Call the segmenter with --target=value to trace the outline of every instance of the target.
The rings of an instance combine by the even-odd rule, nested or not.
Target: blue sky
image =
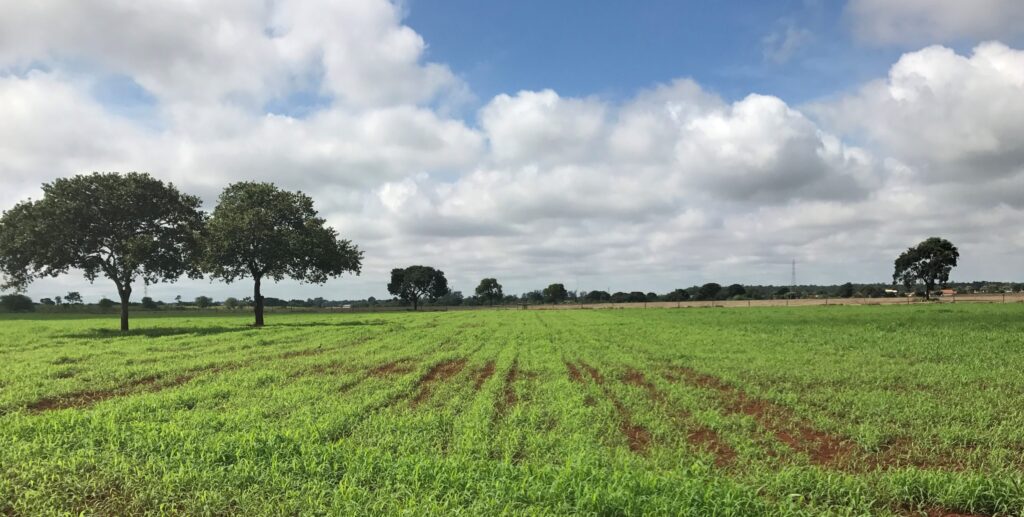
[[[447,63],[470,83],[479,97],[487,99],[501,92],[552,88],[564,95],[580,96],[595,95],[617,99],[628,97],[639,89],[680,77],[692,77],[729,99],[738,99],[754,91],[779,96],[796,103],[830,94],[878,75],[882,75],[903,49],[853,46],[840,2],[784,1],[673,1],[629,2],[558,1],[483,2],[468,0],[410,0],[407,23],[428,41],[427,58]],[[764,56],[773,36],[783,34],[791,28],[808,32],[791,54],[780,61]]]
[[[327,221],[366,252],[363,274],[315,286],[284,282],[267,292],[268,297],[384,297],[389,269],[419,263],[441,267],[455,288],[469,293],[482,276],[495,276],[513,293],[561,281],[582,289],[664,291],[704,283],[786,284],[792,259],[799,263],[801,281],[823,283],[886,281],[897,253],[925,237],[941,234],[962,247],[954,279],[1019,279],[1024,230],[1024,3],[1017,0],[849,0],[622,2],[573,1],[367,0],[227,0],[198,4],[144,0],[134,2],[57,0],[6,5],[0,34],[0,211],[38,193],[41,182],[88,171],[147,171],[203,198],[209,211],[221,188],[234,181],[258,180],[309,193]],[[250,285],[184,281],[149,288],[157,298],[245,296]],[[74,288],[89,297],[111,296],[111,286],[69,275],[32,284],[30,296],[52,296]]]

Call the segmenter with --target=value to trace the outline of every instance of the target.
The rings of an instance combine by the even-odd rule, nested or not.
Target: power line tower
[[[791,280],[791,290],[795,290],[797,284],[796,279],[796,262],[795,257],[792,261]]]

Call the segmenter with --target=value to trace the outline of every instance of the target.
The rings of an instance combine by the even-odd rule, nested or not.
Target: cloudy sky
[[[203,198],[208,210],[226,183],[256,179],[307,192],[330,223],[365,250],[364,273],[316,287],[287,282],[264,289],[266,296],[348,298],[385,295],[390,268],[421,263],[444,269],[454,288],[469,293],[483,276],[495,276],[513,293],[561,281],[569,288],[666,291],[699,283],[787,284],[794,258],[801,284],[886,281],[897,253],[929,235],[947,236],[962,250],[954,279],[1024,280],[1024,2],[1017,0],[823,0],[688,2],[388,0],[0,0],[0,210],[39,193],[41,182],[89,171],[147,171]],[[247,295],[250,285],[186,281],[149,287],[156,298]],[[34,283],[28,293],[36,298],[80,289],[90,300],[115,294],[108,280],[90,284],[76,275]]]

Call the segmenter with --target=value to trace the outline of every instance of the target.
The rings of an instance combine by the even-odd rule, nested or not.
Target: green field
[[[935,306],[442,312],[375,314],[269,314],[267,328],[249,329],[250,315],[134,317],[131,335],[118,335],[114,318],[5,317],[0,324],[0,515],[78,514],[115,515],[146,513],[276,515],[338,514],[825,515],[1021,515],[1024,500],[1024,304]]]

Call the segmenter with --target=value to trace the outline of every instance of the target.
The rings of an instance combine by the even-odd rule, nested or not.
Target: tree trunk
[[[129,304],[131,291],[130,287],[119,289],[119,294],[121,306],[120,317],[120,330],[126,333],[129,329]]]
[[[258,276],[254,276],[254,307],[255,319],[254,326],[259,327],[264,326],[264,299],[261,293],[261,278]]]
[[[418,310],[418,297],[414,296],[412,299],[414,307],[414,311]]]

